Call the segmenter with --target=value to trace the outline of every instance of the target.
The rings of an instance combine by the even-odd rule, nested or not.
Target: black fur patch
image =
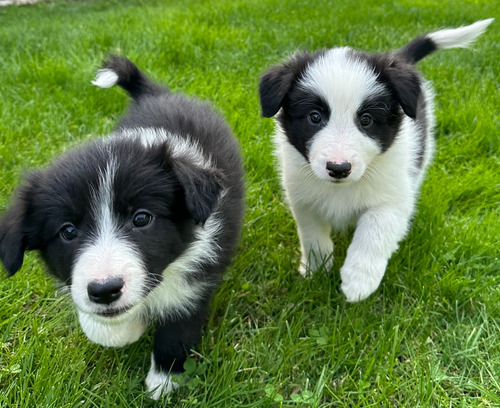
[[[259,93],[262,110],[263,117],[271,117],[275,115],[281,107],[286,96],[303,74],[309,65],[320,56],[324,54],[324,49],[311,54],[305,51],[295,53],[290,59],[283,63],[273,67],[261,77],[259,87]]]
[[[170,92],[166,87],[162,87],[153,82],[146,77],[139,68],[128,59],[120,56],[112,55],[102,64],[102,69],[109,69],[115,72],[118,77],[118,84],[135,100],[145,96],[153,96]]]
[[[354,51],[352,56],[367,62],[378,76],[377,80],[383,84],[389,91],[393,99],[385,101],[388,114],[387,123],[391,129],[385,137],[381,127],[375,126],[373,130],[385,151],[394,139],[402,119],[395,104],[399,104],[405,114],[414,119],[419,129],[420,138],[419,143],[420,148],[417,157],[418,168],[422,166],[425,150],[427,133],[426,128],[426,106],[421,87],[421,76],[409,60],[413,58],[417,61],[433,50],[431,44],[427,44],[424,37],[413,41],[395,53],[387,53],[371,55],[360,51]]]
[[[35,173],[29,177],[27,184],[22,188],[13,209],[24,209],[24,213],[20,216],[24,247],[18,245],[16,251],[22,253],[26,249],[39,249],[51,273],[66,283],[71,283],[71,269],[79,249],[96,238],[98,221],[96,217],[99,213],[95,206],[101,183],[101,178],[110,162],[118,162],[112,184],[112,213],[119,230],[140,253],[150,272],[159,276],[166,266],[178,256],[192,239],[191,231],[195,223],[185,204],[185,194],[163,147],[144,148],[137,140],[100,141],[72,152],[58,161],[48,170]],[[134,229],[132,223],[133,216],[139,210],[146,210],[155,216],[153,222],[145,229]],[[69,242],[60,236],[60,229],[67,223],[73,224],[78,232],[77,238]],[[10,268],[12,274],[17,268]],[[15,266],[21,267],[18,260]],[[158,241],[163,244],[158,248]]]
[[[330,112],[327,102],[318,95],[314,95],[309,91],[301,89],[297,84],[309,65],[324,54],[324,49],[311,54],[304,52],[297,52],[287,61],[273,67],[260,78],[259,93],[263,117],[273,117],[282,108],[277,118],[284,130],[291,144],[308,160],[308,152],[307,143],[319,129],[326,125],[330,116]],[[317,111],[321,116],[321,122],[317,124],[311,123],[308,119],[308,115],[313,111]]]
[[[300,87],[294,87],[285,97],[283,103],[283,108],[280,112],[277,118],[291,144],[308,160],[308,142],[317,132],[327,124],[330,118],[330,109],[328,104],[322,97],[307,90],[300,89]],[[321,117],[321,121],[318,123],[311,122],[309,115],[313,112],[318,113]]]
[[[436,44],[428,37],[420,37],[416,38],[396,52],[396,55],[412,65],[416,63],[428,55],[437,50]]]
[[[403,114],[397,101],[389,94],[385,95],[379,95],[375,97],[366,99],[362,104],[358,110],[356,116],[353,120],[360,131],[376,141],[379,145],[382,152],[385,152],[392,144],[399,130]],[[363,114],[368,114],[373,118],[373,122],[370,126],[364,127],[360,124],[360,119]]]
[[[414,67],[403,59],[392,53],[375,54],[369,54],[361,51],[353,50],[351,54],[352,58],[358,59],[367,63],[374,71],[377,76],[377,80],[387,88],[400,105],[407,116],[415,120],[419,98],[421,94],[421,77]]]

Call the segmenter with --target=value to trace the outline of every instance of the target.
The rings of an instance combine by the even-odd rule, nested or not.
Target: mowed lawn
[[[27,254],[23,268],[12,278],[0,277],[0,407],[281,407],[500,407],[500,63],[500,21],[496,20],[471,50],[446,50],[426,58],[418,67],[436,88],[437,151],[424,185],[412,230],[390,262],[380,289],[367,300],[357,304],[348,304],[339,289],[339,272],[353,231],[336,236],[334,267],[305,280],[298,275],[299,247],[293,220],[282,196],[272,148],[273,121],[260,116],[257,89],[260,73],[295,50],[347,45],[372,51],[397,48],[421,33],[500,16],[498,3],[488,0],[395,1],[386,4],[373,0],[354,1],[256,0],[49,1],[32,6],[0,8],[0,210],[6,209],[14,190],[28,170],[43,166],[71,147],[111,130],[130,101],[120,89],[102,90],[89,84],[100,62],[109,51],[128,56],[153,78],[187,94],[210,100],[227,119],[241,143],[247,182],[247,212],[237,257],[213,303],[213,312],[201,343],[186,365],[188,374],[178,380],[185,385],[156,403],[145,394],[144,380],[149,368],[152,330],[135,344],[117,350],[90,343],[81,331],[70,299],[54,280],[47,277],[35,253]]]

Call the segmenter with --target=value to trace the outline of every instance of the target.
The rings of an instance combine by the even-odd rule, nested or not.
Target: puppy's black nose
[[[122,289],[124,285],[124,280],[120,277],[114,277],[109,279],[98,281],[94,281],[88,284],[87,290],[89,298],[92,302],[100,304],[110,304],[114,302],[120,298],[122,294]]]
[[[348,162],[343,162],[339,164],[334,162],[327,162],[326,167],[327,170],[330,177],[338,179],[342,179],[348,177],[348,176],[351,172],[351,164]]]

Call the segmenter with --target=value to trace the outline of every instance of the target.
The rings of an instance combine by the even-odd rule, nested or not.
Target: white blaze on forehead
[[[88,296],[87,288],[90,282],[97,281],[103,281],[116,277],[121,277],[124,281],[123,295],[116,303],[116,307],[127,307],[134,304],[141,299],[144,287],[145,271],[141,258],[131,243],[120,232],[113,211],[113,201],[114,197],[113,190],[114,178],[118,167],[115,159],[111,157],[106,166],[100,173],[99,184],[90,198],[92,211],[91,215],[95,223],[95,228],[88,240],[78,252],[72,274],[71,294],[76,304],[82,312],[91,313],[101,310],[101,305],[97,305],[91,302]]]
[[[385,86],[377,82],[377,77],[372,68],[361,59],[356,58],[355,51],[348,47],[329,49],[309,66],[300,82],[303,88],[314,92],[322,97],[329,105],[331,112],[331,117],[335,120],[344,118],[352,121],[353,116],[367,97],[382,94],[386,92]]]
[[[117,168],[117,164],[115,158],[111,157],[108,162],[105,169],[101,170],[100,175],[100,183],[97,190],[92,198],[93,210],[95,218],[97,222],[97,238],[109,240],[115,232],[116,227],[112,209],[114,196],[113,191],[113,183]]]
[[[92,198],[93,215],[96,225],[96,230],[93,242],[88,243],[88,247],[92,248],[99,260],[100,268],[94,273],[103,274],[96,279],[104,279],[122,274],[126,274],[126,270],[130,267],[129,263],[124,264],[125,259],[131,258],[135,267],[141,265],[140,258],[128,240],[120,234],[113,208],[114,194],[114,181],[118,167],[118,163],[115,157],[111,156],[106,164],[106,168],[101,171],[100,176],[100,183]]]

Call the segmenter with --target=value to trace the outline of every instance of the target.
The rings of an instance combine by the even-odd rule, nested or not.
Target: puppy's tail
[[[127,58],[114,55],[111,55],[103,64],[101,69],[98,70],[95,80],[91,83],[102,88],[109,88],[117,84],[121,87],[136,101],[145,96],[153,96],[168,93],[168,89],[160,86],[149,80],[145,74],[132,62]]]
[[[492,23],[495,18],[488,18],[490,19],[480,20],[470,25],[452,29],[445,29],[428,34],[422,37],[416,38],[402,48],[395,53],[410,63],[414,64],[433,52],[441,49],[456,48],[467,48],[484,32],[488,25]]]

